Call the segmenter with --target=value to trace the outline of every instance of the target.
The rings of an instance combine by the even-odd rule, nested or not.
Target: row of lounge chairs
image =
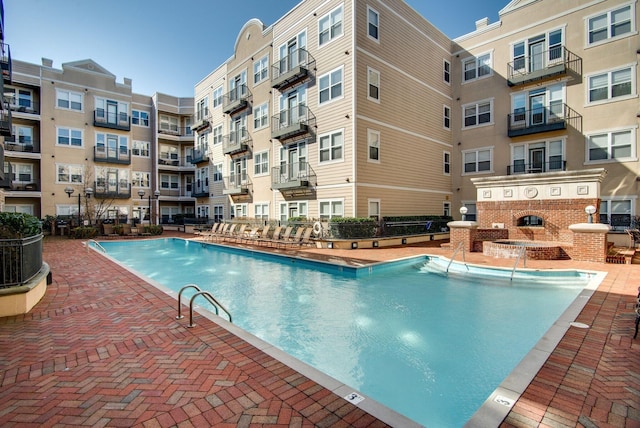
[[[262,228],[256,227],[247,230],[249,226],[245,224],[215,223],[210,230],[199,233],[205,240],[219,242],[231,242],[258,245],[265,245],[277,247],[277,248],[300,247],[304,245],[313,245],[312,237],[313,227],[298,227],[294,234],[292,226],[283,227],[279,226],[273,228],[268,225]]]

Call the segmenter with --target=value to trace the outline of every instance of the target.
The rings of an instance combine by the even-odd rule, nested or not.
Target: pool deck
[[[177,300],[94,251],[87,251],[80,240],[46,236],[43,257],[50,266],[54,278],[43,299],[27,315],[0,318],[0,427],[30,426],[259,427],[382,427],[387,425],[345,399],[341,389],[329,390],[257,347],[242,340],[207,317],[196,314],[196,328],[187,328],[188,320],[176,320]],[[575,320],[591,328],[570,327],[504,420],[501,427],[640,427],[640,337],[634,340],[634,307],[640,283],[640,265],[529,260],[527,268],[584,269],[609,272]],[[299,250],[268,250],[307,258],[356,265],[426,254],[451,256],[452,249],[433,247],[426,246],[347,250],[306,248]],[[515,260],[490,258],[471,252],[465,260],[478,265],[512,267]],[[162,236],[195,237],[172,231]]]

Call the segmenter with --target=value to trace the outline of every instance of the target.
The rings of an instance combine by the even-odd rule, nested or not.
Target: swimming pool
[[[576,298],[589,280],[588,275],[566,274],[572,279],[556,286],[548,281],[511,280],[476,273],[465,279],[462,265],[452,265],[456,274],[449,277],[431,271],[428,264],[438,260],[422,257],[357,269],[234,249],[171,238],[154,240],[101,243],[110,257],[175,291],[185,284],[194,283],[209,291],[231,311],[235,324],[370,397],[422,424],[429,426],[462,426]]]

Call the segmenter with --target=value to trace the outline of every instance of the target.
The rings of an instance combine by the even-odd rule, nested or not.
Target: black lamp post
[[[148,197],[148,204],[149,224],[153,224],[152,220],[152,216],[151,205],[152,194],[150,193]],[[145,196],[145,192],[142,188],[138,190],[138,195],[139,195],[141,199]],[[153,198],[156,199],[160,196],[160,192],[161,191],[157,190],[153,193]]]
[[[81,225],[81,193],[78,193],[78,227],[82,226]],[[84,189],[86,199],[90,199],[91,195],[93,194],[93,190],[90,186]],[[69,198],[71,198],[71,196],[74,192],[73,188],[69,186],[67,186],[64,190],[65,193],[67,193]]]

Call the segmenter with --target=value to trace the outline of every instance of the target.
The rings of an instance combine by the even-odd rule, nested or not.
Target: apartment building
[[[336,216],[378,217],[382,215],[449,214],[451,207],[451,125],[443,107],[452,105],[451,83],[444,78],[445,65],[450,64],[451,41],[402,1],[347,2],[337,1],[304,1],[268,28],[258,20],[251,20],[239,31],[233,56],[195,86],[196,111],[204,111],[209,119],[195,122],[196,146],[204,150],[208,145],[209,165],[209,209],[213,218],[244,217],[284,220],[300,216],[326,219]],[[204,196],[196,205],[205,207],[207,200]]]
[[[4,184],[5,204],[3,210],[28,213],[40,217],[48,215],[65,216],[75,220],[80,212],[83,220],[105,219],[148,222],[169,221],[178,214],[193,213],[194,199],[190,194],[194,168],[190,161],[193,142],[190,125],[193,108],[193,98],[178,98],[157,93],[151,96],[132,93],[132,80],[125,77],[121,83],[109,71],[90,59],[62,64],[61,68],[54,68],[52,60],[43,58],[42,64],[32,64],[16,60],[12,62],[14,79],[3,90],[12,118],[10,136],[5,137],[5,177]]]
[[[601,187],[600,220],[616,229],[628,228],[638,212],[638,96],[638,56],[640,44],[637,28],[638,14],[636,1],[620,0],[596,1],[546,1],[513,1],[500,11],[500,20],[492,24],[480,19],[474,32],[454,40],[451,62],[454,104],[453,111],[455,150],[452,157],[454,174],[455,205],[468,207],[467,220],[475,220],[476,190],[470,179],[489,175],[521,175],[524,180],[531,174],[581,170],[602,167],[608,171]]]
[[[3,0],[0,0],[0,70],[2,70],[2,79],[0,79],[0,93],[4,93],[4,84],[11,84],[12,78],[12,64],[10,50],[10,46],[5,43],[5,26],[4,7]],[[0,102],[0,136],[4,138],[11,136],[12,128],[11,111],[7,103],[3,98]],[[0,168],[0,211],[4,211],[5,196],[3,188],[7,180],[5,172],[5,168]],[[4,165],[4,159],[5,155],[4,142],[0,143],[0,165]]]

